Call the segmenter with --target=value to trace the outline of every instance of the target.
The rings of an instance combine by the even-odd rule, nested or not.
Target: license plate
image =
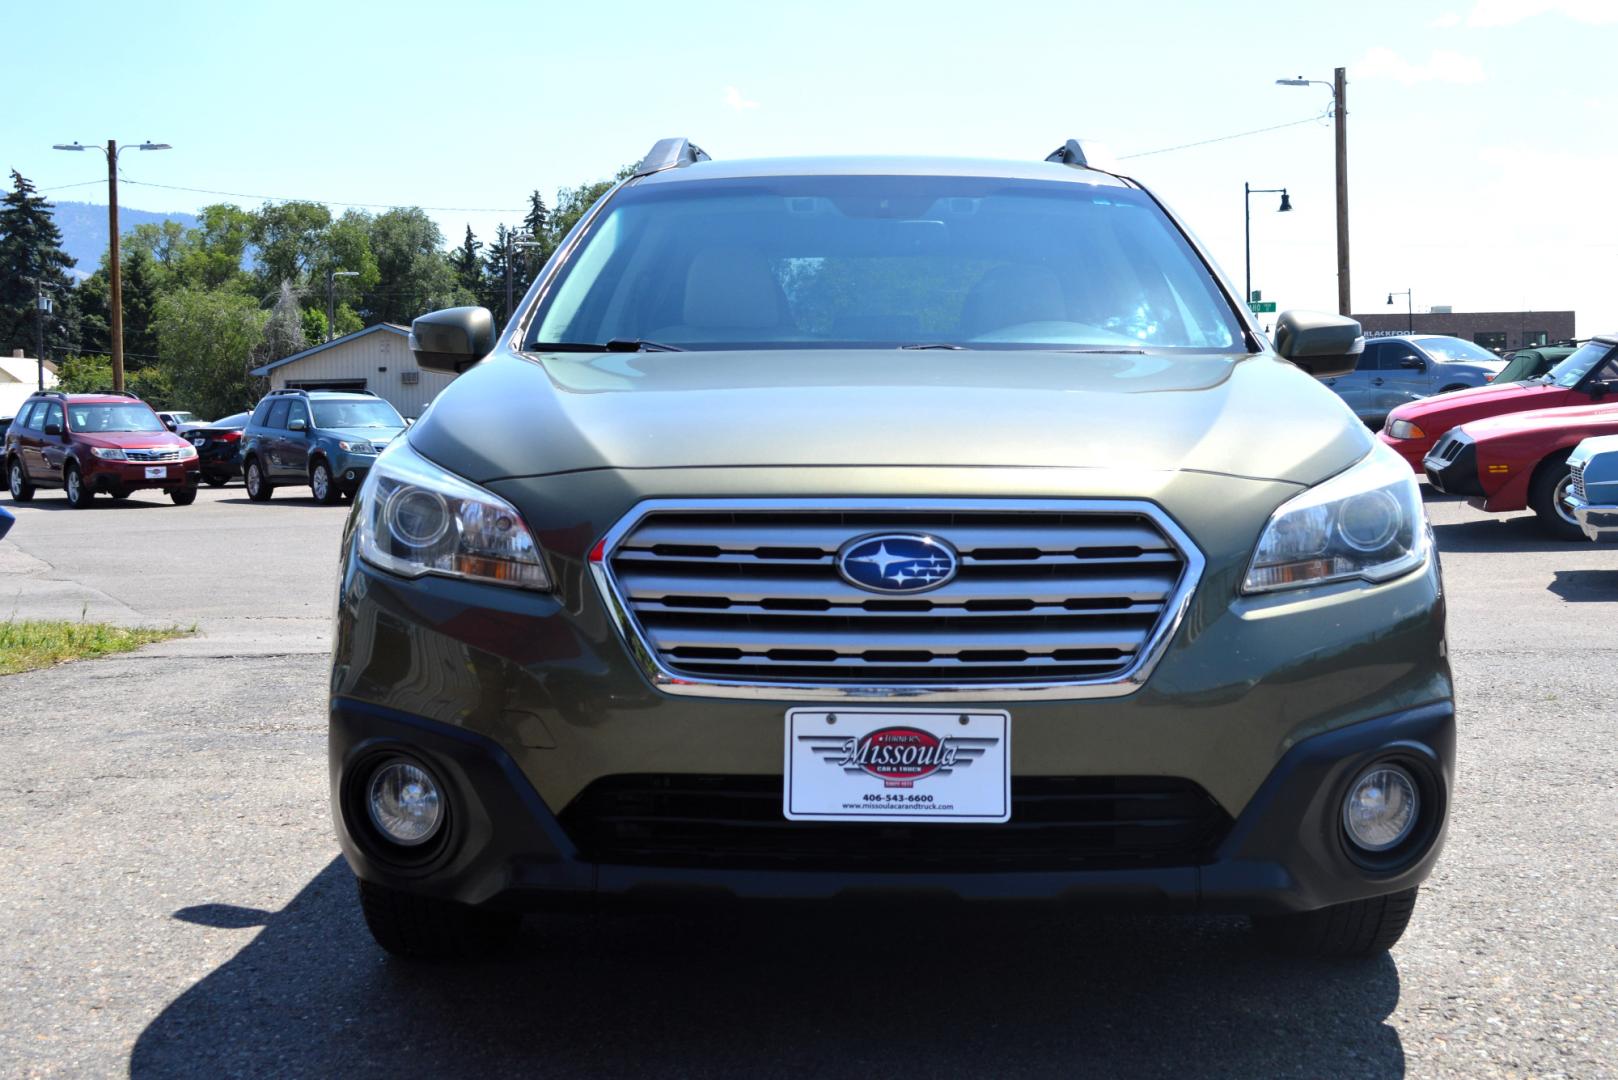
[[[191,440],[193,445],[200,448],[206,445],[207,439],[204,437],[198,437]]]
[[[145,478],[152,479],[158,479],[165,478],[167,474],[166,466],[147,466],[144,471]]]
[[[783,813],[788,820],[946,822],[1003,822],[1009,820],[1009,714],[1003,711],[927,712],[892,710],[799,708],[787,712]]]

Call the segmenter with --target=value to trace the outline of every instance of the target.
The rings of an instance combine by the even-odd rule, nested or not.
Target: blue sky
[[[1002,3],[640,3],[565,6],[464,0],[460,4],[168,3],[146,7],[60,0],[7,13],[14,43],[7,60],[8,106],[0,116],[0,165],[21,170],[56,198],[105,202],[105,186],[57,187],[104,177],[99,155],[51,152],[52,142],[150,139],[174,144],[172,152],[123,155],[126,181],[333,201],[486,209],[432,212],[454,244],[469,221],[481,235],[516,217],[526,194],[604,177],[666,134],[686,134],[721,157],[852,152],[939,153],[1018,158],[1042,156],[1071,134],[1101,140],[1123,156],[1321,115],[1329,93],[1273,85],[1283,75],[1329,80],[1334,66],[1348,67],[1354,307],[1385,311],[1388,291],[1412,288],[1418,309],[1444,302],[1466,310],[1575,307],[1581,335],[1618,328],[1618,216],[1611,197],[1618,166],[1618,87],[1610,68],[1618,33],[1618,0],[1375,0],[1349,5],[1262,2]],[[1335,308],[1331,127],[1324,119],[1252,137],[1123,161],[1186,217],[1234,280],[1242,279],[1242,183],[1290,189],[1295,212],[1278,216],[1270,196],[1253,199],[1254,285],[1285,307]],[[223,197],[128,183],[120,201],[148,210],[188,210]]]

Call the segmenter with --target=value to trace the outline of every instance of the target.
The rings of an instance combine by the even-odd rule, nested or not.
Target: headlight
[[[1419,439],[1425,437],[1425,433],[1417,424],[1404,420],[1393,420],[1390,424],[1388,429],[1391,437],[1399,439]]]
[[[407,577],[435,574],[540,590],[551,587],[539,548],[517,510],[507,501],[444,470],[419,455],[401,439],[378,458],[359,495],[357,544],[360,556],[375,567]]]
[[[1260,539],[1242,589],[1248,594],[1355,578],[1376,581],[1388,580],[1422,565],[1428,557],[1430,539],[1418,488],[1407,464],[1391,449],[1379,443],[1362,462],[1290,500],[1273,514]]]
[[[124,450],[117,448],[113,448],[91,447],[92,452],[95,457],[106,460],[127,460],[127,456]]]
[[[338,445],[341,450],[352,453],[373,453],[373,444],[368,441],[343,441],[339,440]]]
[[[189,460],[198,458],[198,452],[195,446],[188,444],[180,448],[180,460]]]

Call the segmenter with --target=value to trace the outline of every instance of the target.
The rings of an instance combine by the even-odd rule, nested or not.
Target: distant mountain
[[[63,236],[62,248],[78,262],[72,273],[81,281],[97,269],[108,246],[108,222],[106,205],[76,202],[56,202],[53,208],[53,217]],[[137,225],[174,219],[188,229],[198,224],[197,216],[186,213],[163,213],[140,210],[119,205],[119,232],[126,234]]]

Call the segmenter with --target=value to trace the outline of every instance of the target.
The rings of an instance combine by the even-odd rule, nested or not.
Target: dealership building
[[[1570,311],[1456,312],[1445,306],[1435,306],[1430,311],[1411,314],[1394,309],[1350,316],[1360,322],[1367,338],[1411,333],[1447,335],[1474,342],[1499,353],[1506,353],[1517,349],[1569,341],[1574,337],[1575,313]]]

